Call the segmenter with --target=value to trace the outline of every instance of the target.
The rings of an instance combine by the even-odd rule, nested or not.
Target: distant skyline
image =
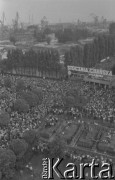
[[[0,0],[0,19],[1,19],[3,11],[5,12],[6,19],[5,24],[11,24],[13,19],[15,18],[17,10],[19,12],[20,20],[18,21],[23,22],[29,22],[29,15],[30,17],[30,21],[32,21],[32,16],[33,18],[33,23],[38,24],[43,17],[45,15],[50,23],[61,22],[74,22],[78,20],[79,19],[82,21],[91,21],[92,19],[91,15],[89,14],[93,13],[101,18],[103,16],[109,20],[111,20],[115,21],[115,0]]]

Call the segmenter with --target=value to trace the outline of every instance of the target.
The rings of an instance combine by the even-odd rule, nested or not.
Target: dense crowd
[[[101,121],[106,122],[110,122],[110,123],[114,122],[115,114],[115,113],[114,90],[109,88],[106,88],[106,89],[102,87],[103,88],[94,87],[96,86],[92,87],[91,86],[87,85],[85,87],[85,93],[86,97],[88,94],[89,101],[86,106],[85,109],[86,114],[89,116],[94,118],[95,119],[99,119]]]
[[[78,88],[79,93],[87,99],[87,103],[82,107],[78,105],[78,107],[71,107],[68,111],[67,113],[70,114],[75,117],[78,117],[83,118],[81,117],[90,118],[96,120],[96,119],[100,121],[100,123],[104,123],[105,122],[110,123],[114,123],[115,119],[115,94],[114,89],[107,87],[106,89],[104,86],[100,87],[97,85],[85,83],[83,82],[84,83],[76,84],[77,90]],[[57,114],[64,113],[63,109],[58,108],[56,108],[52,110],[55,115],[55,113]]]
[[[13,87],[11,88],[6,88],[4,85],[4,80],[5,76],[1,76],[0,79],[1,85],[0,89],[0,93],[2,96],[5,92],[4,98],[3,96],[0,100],[0,111],[1,113],[4,111],[9,113],[10,115],[10,122],[8,127],[1,127],[0,132],[0,140],[1,138],[0,144],[2,148],[7,147],[9,141],[15,138],[21,138],[24,131],[31,129],[35,129],[39,128],[40,125],[41,127],[41,118],[43,118],[51,108],[52,107],[54,98],[59,100],[60,102],[60,97],[57,92],[61,90],[61,88],[59,84],[55,81],[46,80],[42,79],[25,78],[25,77],[22,78],[26,85],[26,87],[30,86],[33,88],[39,87],[42,88],[44,94],[42,104],[39,105],[39,106],[31,108],[28,113],[21,113],[21,114],[16,111],[12,111],[11,109],[12,105],[15,101],[17,97],[16,91],[15,89],[16,81],[21,77],[15,78],[17,77],[10,77],[13,83]]]
[[[25,131],[34,129],[39,132],[38,128],[43,130],[41,136],[47,138],[48,131],[47,133],[48,128],[52,127],[51,132],[48,137],[52,134],[58,134],[58,129],[61,128],[60,124],[72,122],[84,123],[84,126],[87,120],[93,123],[102,123],[104,126],[110,124],[114,127],[115,117],[115,96],[114,89],[112,88],[91,84],[81,81],[66,80],[61,81],[42,78],[25,77],[0,75],[0,148],[4,148],[4,151],[10,147],[10,143],[14,140],[18,142],[23,139],[23,135]],[[30,109],[26,112],[19,112],[13,108],[16,100],[20,97],[20,93],[17,89],[17,83],[19,80],[23,81],[25,85],[25,89],[21,93],[26,92],[30,92],[34,89],[42,90],[43,97],[41,103],[28,108]],[[86,156],[84,151],[80,152],[76,150],[75,152],[70,152],[67,150],[70,158],[74,161],[91,161],[94,157],[98,162],[102,161],[105,162],[109,159],[101,154],[99,155],[95,148],[95,152],[98,154],[96,159],[95,153],[89,152]],[[38,145],[32,146],[32,151],[35,152],[41,150],[42,153],[46,148],[48,151],[48,146],[44,142],[40,141]],[[9,118],[8,125],[6,126],[1,126],[1,115],[5,113],[8,114]],[[6,86],[5,81],[9,77],[11,81],[11,86],[9,87]],[[34,169],[32,166],[28,166],[31,171],[33,176]],[[114,158],[109,158],[110,163]],[[80,96],[82,101],[81,103],[79,100]]]
[[[7,88],[3,85],[5,76],[0,76],[0,94],[6,92],[7,96],[3,98],[0,99],[0,111],[7,111],[10,115],[10,122],[8,127],[6,128],[0,128],[0,140],[1,138],[0,145],[3,147],[7,147],[8,145],[9,140],[16,138],[21,138],[24,131],[30,129],[36,129],[40,127],[42,123],[43,120],[48,113],[53,115],[49,118],[50,122],[51,120],[51,125],[55,125],[55,121],[57,121],[57,118],[53,117],[53,116],[61,114],[65,116],[69,115],[70,114],[73,119],[84,117],[97,119],[101,121],[114,122],[115,111],[114,94],[114,90],[109,88],[105,89],[104,87],[98,87],[97,85],[93,85],[82,82],[68,81],[57,81],[53,80],[41,79],[22,77],[16,77],[12,76],[10,77],[13,83],[13,87],[11,88]],[[21,113],[21,114],[16,111],[12,111],[11,109],[12,105],[16,99],[17,97],[15,89],[16,82],[19,78],[23,79],[26,85],[26,87],[38,88],[42,88],[43,94],[43,99],[42,104],[39,105],[30,109],[29,112],[25,113]],[[62,98],[67,93],[65,92],[71,91],[71,90],[76,87],[81,95],[85,96],[87,100],[87,102],[83,108],[79,108],[77,103],[77,107],[71,107],[67,109],[64,106],[64,104]],[[46,122],[47,120],[48,118],[46,118]]]

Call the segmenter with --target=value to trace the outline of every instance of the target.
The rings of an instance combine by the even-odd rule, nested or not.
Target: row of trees
[[[46,27],[42,28],[42,30],[41,31],[37,29],[36,29],[34,33],[34,37],[35,37],[37,41],[41,42],[45,40],[46,39],[46,35],[51,33],[55,33],[56,37],[57,37],[59,42],[61,43],[65,43],[69,41],[75,42],[79,40],[80,39],[84,39],[91,36],[91,37],[93,36],[93,32],[90,32],[88,29],[84,28],[78,28],[77,26],[73,26],[64,28],[65,27],[61,26],[54,30],[51,29],[50,26],[47,25]],[[109,33],[111,34],[115,34],[115,22],[112,22],[109,26]]]
[[[112,34],[104,34],[96,37],[90,43],[86,43],[83,45],[79,45],[73,46],[68,50],[65,53],[65,67],[68,65],[72,65],[86,67],[93,67],[103,59],[104,59],[109,56],[113,56],[115,51],[115,36]],[[12,69],[22,68],[25,69],[29,68],[30,69],[36,69],[41,72],[51,72],[60,73],[60,71],[63,75],[64,70],[60,64],[59,63],[59,53],[57,50],[53,49],[38,50],[37,52],[31,49],[23,54],[23,51],[16,49],[18,50],[9,51],[8,56],[8,60],[3,62],[7,70]],[[68,37],[69,39],[69,34]]]
[[[60,69],[59,60],[59,54],[57,50],[49,49],[51,50],[38,50],[37,52],[31,49],[28,51],[24,53],[23,52],[22,50],[16,49],[18,50],[9,51],[8,54],[8,60],[6,61],[4,61],[4,65],[6,66],[8,70],[11,69],[21,68],[20,67],[27,69],[25,68],[36,69],[42,71],[57,71],[57,73]]]
[[[49,27],[51,26],[46,26],[48,27],[43,28],[41,31],[37,29],[34,32],[34,36],[38,42],[48,41],[47,40],[46,38],[48,34],[55,33],[56,38],[57,38],[60,43],[65,43],[69,41],[76,42],[80,39],[84,39],[90,36],[92,36],[92,33],[90,31],[85,28],[79,28],[75,26],[73,27],[69,27],[63,28],[63,26],[59,27],[61,28],[58,27],[57,29],[53,29],[53,30]]]
[[[49,28],[47,27],[41,30],[41,31],[37,29],[35,29],[34,34],[34,38],[39,42],[47,41],[47,38],[46,38],[48,34],[50,34],[54,32]]]
[[[55,31],[55,34],[58,39],[59,42],[61,43],[65,43],[69,41],[76,42],[80,39],[84,39],[92,35],[87,29],[83,29],[82,27],[82,29],[75,27],[74,28],[70,27],[71,28],[67,28],[63,29],[63,28],[59,30]]]
[[[80,46],[78,45],[74,47],[71,47],[70,50],[65,53],[65,64],[68,65],[84,66],[87,67],[93,67],[101,60],[109,56],[113,56],[115,51],[115,36],[113,35],[101,35],[97,37],[90,43],[86,43],[84,46]]]

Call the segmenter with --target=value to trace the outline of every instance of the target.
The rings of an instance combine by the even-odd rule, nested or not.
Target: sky
[[[93,13],[98,16],[101,17],[103,16],[109,20],[115,20],[115,0],[0,0],[0,20],[3,12],[4,10],[6,18],[5,22],[6,24],[10,24],[15,17],[17,11],[19,12],[20,20],[20,22],[27,22],[32,21],[32,15],[33,17],[33,23],[39,24],[43,16],[46,16],[50,23],[61,22],[74,22],[78,20],[76,19],[80,19],[82,21],[91,21],[92,19],[91,15],[89,14]]]

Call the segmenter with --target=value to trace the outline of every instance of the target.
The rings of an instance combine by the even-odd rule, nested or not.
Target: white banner
[[[68,66],[68,71],[73,71],[84,72],[96,74],[105,75],[112,76],[112,71],[103,70],[99,69],[88,68],[73,66]]]

